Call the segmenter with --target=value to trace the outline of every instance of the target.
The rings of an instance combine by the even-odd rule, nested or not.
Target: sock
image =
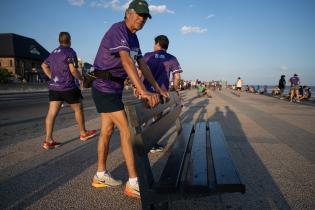
[[[109,176],[110,175],[106,172],[108,171],[100,171],[102,172],[97,171],[96,176],[97,174],[97,177]]]
[[[129,184],[132,185],[136,185],[138,182],[138,178],[136,177],[134,178],[129,178]]]

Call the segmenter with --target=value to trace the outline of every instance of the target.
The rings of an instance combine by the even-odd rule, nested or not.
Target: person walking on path
[[[278,87],[280,91],[280,99],[283,99],[283,94],[286,84],[285,75],[281,75],[281,77],[279,81]]]
[[[297,74],[294,74],[294,76],[290,78],[290,87],[291,85],[290,92],[290,102],[293,102],[293,98],[295,95],[295,98],[296,102],[300,102],[299,97],[299,88],[300,80]]]
[[[242,81],[240,77],[238,77],[236,83],[236,94],[239,98],[241,96],[241,92],[243,84],[243,79]]]
[[[71,47],[71,35],[67,32],[60,32],[59,39],[60,46],[56,48],[42,64],[41,67],[49,79],[48,85],[49,93],[49,107],[45,122],[46,132],[46,137],[42,147],[45,149],[53,149],[61,145],[61,143],[54,140],[53,135],[53,129],[56,117],[64,101],[68,103],[75,113],[75,117],[79,127],[80,133],[80,140],[84,141],[96,135],[96,130],[87,131],[85,126],[85,122],[82,104],[82,98],[81,90],[75,85],[75,79],[78,79],[82,85],[82,78],[77,69],[77,59],[76,52]]]
[[[148,3],[143,0],[134,0],[129,5],[125,13],[124,21],[114,23],[105,34],[100,44],[94,63],[94,68],[96,72],[107,75],[107,79],[101,78],[97,78],[93,81],[92,90],[92,96],[101,120],[101,131],[98,144],[98,158],[97,171],[92,180],[92,187],[99,188],[110,186],[118,186],[122,184],[122,180],[117,180],[113,178],[106,168],[106,163],[109,151],[109,144],[115,124],[120,133],[121,143],[121,147],[126,163],[129,177],[124,190],[125,195],[136,198],[140,198],[139,186],[137,176],[130,132],[122,98],[122,93],[124,85],[124,80],[128,77],[136,88],[141,99],[145,99],[149,107],[155,107],[159,102],[159,95],[146,90],[137,73],[136,61],[144,76],[153,86],[157,92],[165,97],[169,97],[169,93],[161,89],[157,82],[154,79],[147,65],[142,56],[136,32],[143,28],[148,18],[151,18]]]
[[[172,74],[173,87],[177,93],[180,89],[180,73],[182,73],[181,67],[176,57],[168,53],[167,54],[167,50],[169,45],[169,40],[167,36],[163,35],[160,35],[154,38],[154,52],[149,52],[144,55],[144,59],[149,67],[151,71],[154,78],[163,90],[169,91],[170,81],[170,74]],[[163,145],[156,144],[150,151],[152,153],[163,151]],[[155,92],[155,90],[152,86],[149,81],[145,79],[143,83],[148,91]]]

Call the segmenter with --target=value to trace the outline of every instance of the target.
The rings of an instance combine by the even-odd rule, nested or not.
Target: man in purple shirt
[[[147,100],[149,106],[154,108],[159,102],[159,98],[158,94],[148,92],[139,78],[137,74],[136,63],[141,67],[143,74],[160,94],[169,98],[168,92],[161,89],[158,84],[154,79],[147,65],[142,56],[136,32],[142,28],[146,22],[147,18],[151,18],[147,2],[143,0],[135,0],[130,3],[128,8],[125,13],[125,20],[114,24],[111,27],[105,34],[100,44],[94,63],[95,74],[102,74],[108,78],[99,77],[93,81],[92,90],[92,94],[97,110],[101,116],[101,132],[98,145],[98,162],[97,173],[93,176],[92,186],[97,188],[111,186],[117,186],[123,183],[119,180],[115,180],[106,169],[106,162],[109,150],[109,143],[113,130],[115,124],[119,130],[121,139],[121,148],[126,161],[129,177],[124,193],[131,197],[140,198],[139,187],[135,165],[130,133],[122,99],[122,93],[125,79],[128,77],[138,89],[140,98]]]
[[[289,80],[291,85],[290,92],[290,102],[294,101],[293,100],[294,95],[295,95],[296,101],[299,102],[300,102],[299,97],[299,88],[300,80],[297,74],[293,74],[295,75],[289,79],[291,80]]]
[[[169,41],[167,36],[163,35],[160,35],[155,38],[154,50],[153,52],[149,52],[144,55],[144,59],[149,67],[151,71],[154,78],[161,87],[168,91],[169,87],[170,75],[172,74],[175,92],[179,90],[180,74],[182,70],[178,61],[176,57],[168,53],[167,54],[167,50],[169,45]],[[151,84],[146,80],[144,80],[144,84],[147,89],[151,92],[155,91]]]
[[[64,101],[70,104],[70,107],[74,110],[76,119],[80,130],[80,140],[84,141],[92,137],[96,134],[96,130],[87,131],[85,127],[84,114],[83,114],[81,101],[82,97],[81,90],[77,88],[75,82],[75,78],[79,80],[82,84],[82,78],[80,74],[77,70],[77,58],[76,53],[71,47],[71,38],[69,32],[60,32],[59,36],[59,40],[60,46],[54,50],[44,62],[41,66],[44,72],[50,80],[48,81],[49,97],[50,102],[48,111],[45,122],[46,128],[46,138],[43,144],[43,149],[53,149],[61,145],[61,143],[54,140],[52,136],[55,119]]]
[[[175,91],[179,92],[180,74],[182,70],[176,57],[168,53],[167,54],[167,50],[169,45],[169,40],[167,36],[163,35],[160,35],[155,38],[154,50],[153,52],[149,52],[144,55],[144,59],[149,67],[151,71],[154,78],[160,86],[162,88],[168,91],[169,89],[170,76],[172,73],[172,77]],[[151,92],[155,92],[155,90],[146,78],[143,82],[147,90]],[[163,145],[156,144],[150,151],[152,153],[163,151]]]

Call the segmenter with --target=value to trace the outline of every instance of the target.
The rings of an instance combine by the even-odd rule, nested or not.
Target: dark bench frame
[[[181,110],[181,104],[180,99],[175,92],[171,92],[171,98],[169,102],[159,105],[153,109],[148,109],[144,107],[143,102],[132,96],[123,98],[131,132],[140,189],[142,205],[142,209],[168,209],[168,204],[172,201],[190,197],[197,197],[228,192],[238,192],[245,193],[245,186],[241,181],[238,171],[233,162],[221,127],[218,122],[197,122],[195,125],[188,123],[182,125],[179,117]],[[153,175],[148,156],[149,149],[173,126],[175,121],[177,133],[169,156],[159,180],[155,181]],[[170,110],[157,121],[144,127],[142,124],[147,122],[153,117],[161,113],[168,108]]]

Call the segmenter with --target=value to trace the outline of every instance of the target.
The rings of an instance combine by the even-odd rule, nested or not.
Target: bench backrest
[[[144,107],[144,102],[131,95],[124,96],[123,99],[125,106],[126,113],[128,118],[129,124],[133,138],[133,142],[136,149],[139,155],[143,155],[147,153],[154,144],[158,142],[161,137],[171,128],[174,122],[176,122],[177,132],[179,133],[181,129],[181,125],[178,117],[181,111],[181,104],[179,96],[175,92],[171,92],[169,101],[159,105],[152,109]],[[164,113],[160,119],[153,123],[147,123],[154,117],[155,117],[164,112],[165,111],[168,113]]]

